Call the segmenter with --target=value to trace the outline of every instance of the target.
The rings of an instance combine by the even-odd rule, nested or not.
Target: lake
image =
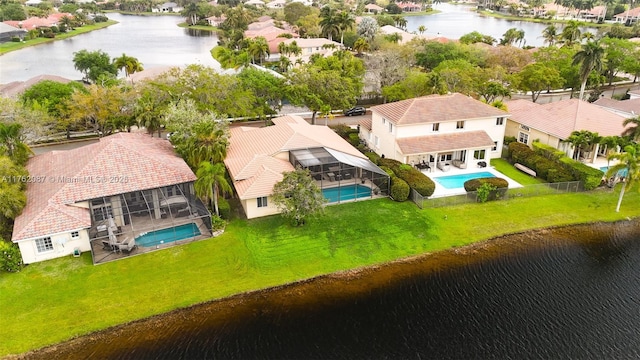
[[[123,53],[138,58],[145,68],[175,66],[196,63],[220,69],[219,65],[210,55],[210,49],[217,45],[217,38],[214,33],[187,29],[176,27],[184,18],[177,16],[139,16],[108,13],[108,17],[120,23],[107,28],[67,39],[31,47],[16,51],[0,56],[0,84],[16,81],[23,81],[41,74],[51,74],[73,79],[80,79],[83,75],[73,68],[73,53],[83,49],[104,51],[112,57],[117,57]],[[526,45],[538,46],[543,45],[542,32],[547,25],[520,21],[511,21],[482,16],[473,11],[474,7],[466,5],[454,5],[443,3],[433,6],[442,13],[431,15],[407,16],[407,31],[416,31],[420,25],[427,26],[426,34],[456,39],[475,30],[490,35],[499,40],[508,29],[514,27],[523,29],[525,33]]]
[[[344,274],[332,275],[272,290],[242,295],[177,311],[91,335],[30,356],[45,359],[55,356],[68,359],[98,357],[106,359],[466,359],[627,359],[640,357],[640,221],[624,221],[616,224],[595,224],[536,231],[504,237],[467,248],[442,252],[411,260]]]

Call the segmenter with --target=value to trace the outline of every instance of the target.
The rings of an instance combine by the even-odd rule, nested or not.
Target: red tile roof
[[[271,120],[275,125],[261,128],[243,127],[235,127],[231,129],[230,144],[225,162],[237,192],[240,199],[247,199],[270,195],[274,184],[281,181],[283,172],[294,170],[293,166],[288,160],[288,151],[292,150],[323,147],[332,149],[361,158],[366,159],[365,156],[329,128],[325,126],[311,125],[299,116],[289,115]]]
[[[506,102],[507,107],[512,115],[508,118],[518,123],[562,139],[568,138],[573,131],[586,130],[596,132],[601,136],[619,136],[624,130],[622,123],[625,117],[610,112],[590,103],[576,99],[571,99],[545,104],[539,104],[521,99]]]
[[[170,143],[166,140],[137,133],[119,133],[101,139],[100,142],[65,151],[54,151],[35,156],[28,161],[27,168],[31,177],[35,179],[44,179],[44,182],[34,182],[27,184],[27,204],[21,215],[16,218],[12,238],[14,242],[57,233],[91,227],[91,221],[88,209],[77,206],[76,203],[86,200],[136,191],[195,181],[196,177],[183,160],[176,155]]]
[[[494,140],[484,131],[469,131],[457,133],[450,133],[404,138],[397,139],[397,144],[404,155],[408,155],[430,153],[461,150],[465,149],[482,148],[490,146],[494,146]]]
[[[15,27],[27,30],[31,30],[40,27],[48,27],[52,26],[57,25],[62,17],[67,16],[73,18],[73,14],[69,13],[56,13],[48,16],[47,18],[31,17],[25,20],[20,21],[12,20],[4,21],[4,23],[9,25]]]
[[[606,98],[601,98],[594,102],[594,104],[602,107],[612,109],[631,114],[640,115],[640,98],[628,100],[623,100],[623,101]]]
[[[405,100],[371,107],[372,112],[377,113],[394,123],[398,125],[403,125],[425,123],[430,123],[473,119],[496,116],[508,116],[507,112],[501,110],[464,95],[457,93],[446,95],[433,95]]]

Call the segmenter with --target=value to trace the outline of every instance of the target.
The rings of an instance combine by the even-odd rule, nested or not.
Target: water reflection
[[[356,277],[329,276],[273,291],[244,295],[180,311],[104,332],[57,348],[55,354],[63,357],[82,358],[97,354],[105,358],[190,359],[194,358],[363,359],[433,358],[441,359],[570,358],[637,358],[640,354],[637,330],[640,326],[638,303],[640,296],[640,223],[636,221],[550,230],[513,236],[464,250],[439,253],[418,261],[391,265],[363,272]],[[52,355],[42,352],[41,358]]]

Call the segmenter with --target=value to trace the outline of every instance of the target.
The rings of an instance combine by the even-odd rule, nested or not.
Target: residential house
[[[335,52],[344,48],[344,46],[338,42],[332,41],[325,38],[298,38],[296,39],[284,39],[283,41],[286,45],[290,45],[291,43],[296,42],[297,46],[301,48],[301,54],[298,56],[292,54],[288,55],[289,58],[293,64],[299,59],[307,62],[312,55],[317,54],[324,56],[330,56]]]
[[[572,158],[574,154],[574,148],[567,140],[573,131],[586,130],[597,133],[601,136],[620,136],[624,129],[622,124],[625,117],[606,110],[596,105],[576,99],[570,99],[544,104],[533,103],[527,100],[520,99],[505,102],[510,114],[507,124],[505,135],[515,137],[517,141],[531,146],[533,141],[538,141],[562,151]],[[606,149],[597,146],[594,152],[584,154],[584,161],[593,163],[599,155],[604,156]]]
[[[401,3],[397,3],[398,7],[404,12],[417,12],[421,11],[421,6],[415,3],[405,2],[399,2]]]
[[[459,93],[445,95],[430,95],[371,107],[372,114],[371,122],[360,123],[360,138],[366,142],[367,146],[381,156],[394,159],[409,164],[426,164],[432,171],[436,169],[447,171],[451,165],[461,168],[486,166],[491,158],[500,158],[508,113]]]
[[[16,81],[5,84],[0,86],[0,97],[11,98],[15,99],[19,97],[23,92],[39,82],[47,80],[61,83],[66,84],[74,80],[62,77],[55,75],[39,75],[29,79],[25,81]]]
[[[276,9],[283,8],[286,4],[286,0],[275,0],[266,4],[267,7],[272,9]]]
[[[31,17],[25,20],[19,21],[15,20],[11,20],[5,21],[3,23],[19,29],[24,29],[28,31],[42,27],[46,27],[57,26],[62,18],[66,16],[72,18],[74,16],[70,13],[53,13],[55,14],[50,14],[47,18]]]
[[[253,39],[257,37],[261,37],[265,38],[269,46],[269,50],[270,54],[274,54],[278,53],[278,44],[288,39],[288,37],[295,38],[299,37],[288,24],[284,23],[282,24],[283,28],[275,26],[275,21],[270,17],[264,16],[259,18],[257,22],[249,24],[247,29],[244,34],[246,39]]]
[[[218,27],[228,18],[224,15],[222,15],[218,17],[216,16],[207,17],[206,19],[209,25],[214,27]]]
[[[152,7],[152,12],[167,13],[178,13],[182,11],[183,7],[174,2],[166,2],[164,3],[159,5],[153,8]]]
[[[564,18],[572,15],[572,10],[569,8],[552,2],[541,5],[540,7],[536,7],[532,9],[532,16],[545,17],[552,15],[550,14],[555,14],[555,17]]]
[[[384,12],[384,8],[379,6],[375,4],[366,4],[364,8],[366,13],[375,14],[380,14]]]
[[[636,8],[631,9],[620,13],[613,16],[614,21],[621,23],[625,23],[632,24],[637,22],[640,18],[640,7],[636,7]]]
[[[261,128],[249,127],[235,127],[231,128],[230,143],[225,162],[235,190],[248,219],[276,214],[280,211],[272,200],[272,192],[274,185],[282,180],[284,172],[294,171],[296,167],[301,167],[309,170],[319,186],[324,189],[332,188],[336,190],[363,187],[368,190],[367,198],[374,198],[376,193],[386,194],[388,190],[388,175],[374,164],[364,155],[326,126],[312,125],[297,115],[289,115],[271,120],[275,125]]]
[[[634,117],[640,115],[640,98],[631,99],[622,101],[606,98],[601,98],[596,101],[592,104],[602,107],[604,109],[628,118]]]
[[[25,29],[21,29],[4,23],[0,23],[0,43],[6,42],[12,40],[12,38],[16,37],[23,40],[25,35],[27,31]]]
[[[138,133],[118,133],[101,139],[95,143],[71,150],[49,152],[32,157],[26,165],[29,175],[26,191],[27,203],[21,214],[15,219],[12,241],[19,245],[24,263],[28,264],[88,251],[92,252],[94,264],[112,260],[134,251],[143,252],[185,239],[193,239],[201,236],[211,237],[211,218],[206,208],[195,196],[193,185],[196,177],[187,165],[175,152],[169,141]],[[151,243],[149,236],[161,238],[162,242]]]
[[[607,8],[604,6],[596,6],[591,9],[587,10],[579,10],[578,17],[582,19],[594,21],[594,20],[603,19],[605,18]]]
[[[266,4],[262,1],[260,0],[249,0],[244,3],[246,5],[258,7],[264,7],[265,5]]]

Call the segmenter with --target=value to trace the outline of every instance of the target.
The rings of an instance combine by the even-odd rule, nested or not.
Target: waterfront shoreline
[[[587,235],[573,242],[589,242],[608,234],[638,234],[640,227],[640,218],[610,222],[597,222],[544,228],[503,235],[459,247],[416,255],[379,264],[331,273],[268,288],[245,292],[188,306],[150,317],[133,321],[77,337],[67,341],[22,354],[8,357],[19,359],[47,359],[52,357],[83,358],[100,353],[104,358],[123,356],[131,346],[143,348],[163,339],[170,331],[164,328],[176,324],[217,326],[225,324],[227,319],[250,319],[265,313],[274,305],[284,306],[288,309],[306,308],[309,303],[333,303],[342,298],[365,296],[374,290],[419,274],[432,273],[451,267],[466,265],[474,261],[481,261],[549,245],[567,239],[573,234]],[[133,343],[127,341],[143,333],[143,339]]]

